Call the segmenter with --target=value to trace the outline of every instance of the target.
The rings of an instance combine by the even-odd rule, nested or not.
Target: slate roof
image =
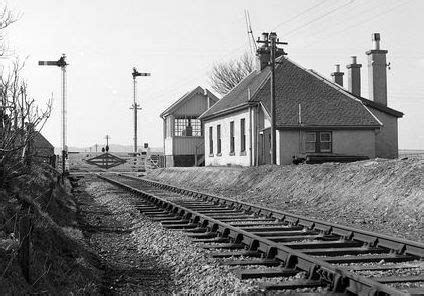
[[[355,127],[379,128],[382,124],[366,106],[367,102],[377,103],[361,98],[357,98],[347,91],[343,89],[314,72],[301,67],[285,57],[281,57],[278,62],[275,73],[276,81],[276,128],[299,127],[299,103],[301,107],[302,124],[309,126]],[[211,108],[201,115],[201,119],[208,119],[219,115],[238,106],[243,107],[260,101],[270,114],[270,70],[268,66],[260,72],[255,71],[248,76],[238,85]],[[396,112],[401,113],[395,110],[385,107]],[[250,99],[248,94],[250,88]]]
[[[248,105],[249,93],[248,95],[250,89],[250,96],[252,96],[266,80],[270,76],[270,71],[269,66],[262,71],[254,71],[251,73],[237,85],[226,95],[209,109],[199,117],[204,118],[221,112],[228,109],[239,106]]]
[[[160,114],[160,117],[164,118],[163,117],[177,109],[180,105],[197,93],[204,94],[206,90],[206,92],[209,97],[216,102],[217,101],[219,100],[214,94],[207,89],[203,89],[203,88],[199,86],[194,89],[188,92],[171,105]]]
[[[54,154],[54,146],[38,131],[34,131],[33,139],[35,148],[37,152],[37,155],[42,156],[50,156]]]

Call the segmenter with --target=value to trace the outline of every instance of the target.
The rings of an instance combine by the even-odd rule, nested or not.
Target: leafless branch
[[[254,70],[254,65],[253,58],[248,54],[246,53],[238,59],[214,65],[212,71],[210,75],[211,87],[217,92],[222,95],[226,94],[230,91],[242,80]]]

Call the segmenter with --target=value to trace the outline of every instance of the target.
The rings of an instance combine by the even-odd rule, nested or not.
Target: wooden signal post
[[[136,77],[141,76],[148,76],[152,75],[149,73],[142,73],[138,72],[136,68],[134,66],[132,74],[133,80],[133,95],[134,97],[133,104],[130,109],[134,109],[134,150],[135,156],[137,153],[137,110],[141,109],[140,105],[137,102],[137,92],[136,94],[137,88],[137,84]]]
[[[66,130],[67,126],[66,105],[66,87],[67,89],[66,80],[66,68],[68,64],[65,60],[66,57],[64,53],[58,61],[39,61],[39,66],[56,66],[61,68],[62,72],[62,175],[67,173],[66,165],[67,155],[66,134],[67,136]]]

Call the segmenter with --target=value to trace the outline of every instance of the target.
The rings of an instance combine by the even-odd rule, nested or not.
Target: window
[[[241,147],[240,151],[243,152],[245,152],[246,148],[246,143],[245,126],[245,120],[244,118],[240,120],[240,131]]]
[[[217,154],[220,155],[221,153],[221,125],[217,125]]]
[[[177,136],[202,136],[201,124],[200,120],[191,118],[177,118],[175,119],[174,130],[174,135]]]
[[[235,138],[234,137],[234,121],[231,121],[230,124],[230,154],[234,155]]]
[[[212,155],[213,155],[213,127],[209,127],[209,154]]]
[[[305,144],[305,152],[327,153],[331,153],[332,151],[332,132],[324,131],[320,132],[316,131],[318,132],[308,132],[306,133]]]
[[[332,136],[331,132],[320,132],[320,152],[331,152],[332,150]]]
[[[305,151],[308,152],[315,152],[316,140],[316,136],[315,132],[311,133],[312,132],[308,132],[307,134],[306,132],[305,147]]]

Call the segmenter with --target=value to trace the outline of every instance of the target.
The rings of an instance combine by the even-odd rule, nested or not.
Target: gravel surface
[[[96,250],[104,272],[102,284],[104,294],[173,294],[177,293],[188,294],[235,294],[252,293],[259,290],[256,284],[239,280],[230,267],[221,263],[210,256],[211,250],[202,249],[193,244],[187,236],[180,232],[163,228],[160,223],[153,222],[136,210],[135,204],[139,203],[139,199],[133,195],[122,191],[111,185],[99,180],[94,177],[86,176],[81,183],[82,191],[76,196],[80,209],[81,223],[86,237],[91,247]]]

